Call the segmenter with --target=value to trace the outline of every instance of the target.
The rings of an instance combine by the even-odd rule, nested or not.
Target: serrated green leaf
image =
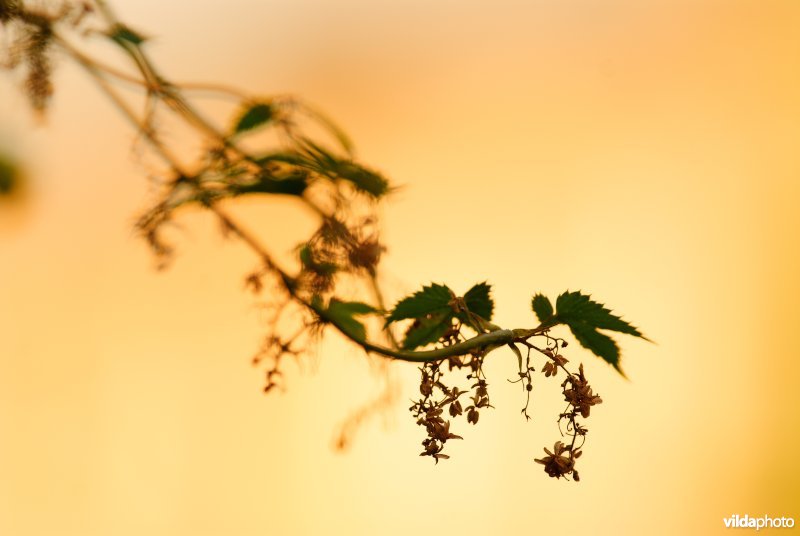
[[[124,47],[131,45],[136,46],[140,45],[145,41],[144,37],[127,26],[117,23],[108,35],[116,43]]]
[[[620,351],[615,341],[607,335],[598,331],[600,329],[620,332],[648,340],[638,329],[614,314],[601,303],[593,301],[590,296],[577,291],[563,293],[557,298],[555,320],[568,326],[580,344],[615,367],[623,375],[620,365]]]
[[[486,320],[491,322],[494,308],[494,303],[490,295],[491,287],[488,283],[483,282],[475,285],[467,291],[463,298],[466,305],[470,312],[476,314]]]
[[[449,304],[452,298],[452,292],[447,286],[434,283],[403,299],[396,304],[387,319],[387,324],[393,322],[405,319],[414,318],[419,318],[429,314],[443,314],[451,311]]]
[[[237,134],[257,128],[266,124],[274,117],[273,107],[268,103],[262,102],[257,102],[248,105],[239,116],[234,127],[233,133]]]
[[[602,304],[591,300],[590,296],[577,291],[563,293],[557,298],[556,307],[556,315],[560,321],[569,325],[581,322],[598,329],[606,329],[623,333],[646,339],[638,329],[614,314]]]
[[[407,329],[402,345],[403,350],[412,350],[416,348],[437,342],[445,333],[449,329],[451,316],[446,313],[432,314],[429,318],[422,318],[417,320]]]
[[[570,330],[580,344],[610,364],[622,374],[619,361],[620,357],[619,349],[615,341],[610,337],[595,330],[592,326],[580,322],[576,322],[569,325]]]
[[[532,309],[535,313],[540,323],[543,324],[548,322],[553,319],[553,314],[554,312],[552,304],[548,298],[541,294],[536,294],[532,299]]]

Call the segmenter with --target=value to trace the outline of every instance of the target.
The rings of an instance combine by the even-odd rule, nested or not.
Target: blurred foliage
[[[18,166],[11,159],[4,155],[0,154],[0,196],[9,196],[17,191],[20,187],[21,177]]]

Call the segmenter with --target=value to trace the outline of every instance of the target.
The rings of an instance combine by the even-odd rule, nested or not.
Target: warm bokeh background
[[[285,395],[263,397],[261,375],[247,364],[261,334],[258,310],[242,289],[242,276],[254,261],[242,246],[222,240],[210,217],[187,215],[177,263],[167,273],[156,273],[146,247],[132,234],[132,221],[149,196],[126,124],[73,65],[61,64],[57,74],[57,94],[46,125],[39,128],[8,78],[0,89],[0,146],[23,160],[29,180],[23,197],[0,204],[0,535],[107,535],[406,534],[446,530],[455,534],[710,534],[724,531],[722,518],[735,514],[800,517],[799,327],[800,274],[800,3],[793,0],[659,2],[550,0],[537,2],[369,1],[200,2],[116,1],[120,15],[155,38],[149,47],[158,64],[176,80],[222,81],[266,94],[294,92],[328,110],[356,140],[362,157],[404,185],[384,209],[388,292],[395,298],[429,281],[442,281],[461,291],[484,278],[493,283],[502,326],[531,326],[530,294],[583,288],[634,320],[658,345],[623,339],[629,383],[576,346],[567,357],[586,360],[589,377],[606,402],[592,415],[580,484],[549,479],[532,460],[557,439],[558,390],[541,381],[528,425],[519,416],[521,393],[506,383],[516,369],[513,355],[498,352],[489,370],[496,411],[483,413],[478,427],[458,424],[466,440],[449,448],[452,459],[437,466],[417,454],[422,436],[405,411],[417,380],[414,366],[396,366],[404,390],[389,420],[364,427],[350,453],[334,453],[330,441],[340,420],[377,391],[373,367],[334,338],[292,375]],[[288,251],[296,238],[285,234],[305,217],[292,203],[244,207],[249,219],[277,249]]]

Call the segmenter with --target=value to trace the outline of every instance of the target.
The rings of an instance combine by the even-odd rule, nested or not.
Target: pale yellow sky
[[[493,283],[497,322],[510,328],[531,326],[530,295],[583,288],[625,315],[659,344],[621,340],[628,382],[574,344],[569,359],[582,362],[605,403],[592,413],[579,484],[549,479],[533,460],[559,437],[553,420],[561,405],[557,386],[539,382],[529,424],[520,417],[521,392],[504,381],[515,374],[515,356],[498,351],[487,368],[496,410],[482,414],[478,427],[458,423],[464,438],[438,466],[417,456],[422,435],[406,410],[417,390],[415,366],[396,364],[402,394],[388,421],[364,427],[350,453],[337,454],[330,447],[338,423],[379,389],[371,365],[334,336],[290,375],[286,394],[263,397],[261,373],[248,365],[262,332],[258,308],[242,290],[242,277],[256,262],[242,246],[221,239],[213,220],[195,212],[181,219],[176,264],[160,274],[132,229],[133,220],[149,199],[145,167],[131,150],[133,132],[73,65],[59,65],[54,104],[45,126],[37,126],[7,76],[0,87],[0,143],[23,160],[29,176],[28,195],[16,206],[0,205],[0,535],[106,535],[404,534],[439,529],[462,534],[530,532],[572,534],[713,534],[725,531],[722,518],[736,514],[800,517],[800,463],[793,455],[800,439],[797,337],[800,259],[800,103],[795,92],[800,78],[800,5],[793,1],[661,2],[564,1],[516,2],[307,2],[116,2],[118,13],[151,37],[151,56],[174,80],[220,81],[263,94],[297,94],[323,108],[351,133],[363,159],[403,186],[383,207],[387,292],[393,300],[433,280],[463,291],[478,280]],[[276,250],[289,254],[308,224],[305,212],[290,203],[246,203],[234,209]]]

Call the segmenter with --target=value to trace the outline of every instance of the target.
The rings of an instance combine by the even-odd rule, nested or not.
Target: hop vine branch
[[[149,57],[147,37],[120,20],[105,1],[30,3],[19,0],[0,0],[0,27],[2,66],[13,80],[16,76],[36,113],[44,113],[54,93],[51,75],[56,55],[68,58],[80,67],[162,161],[156,172],[158,193],[135,226],[150,247],[161,269],[169,266],[175,247],[168,237],[169,226],[186,207],[198,207],[216,218],[224,232],[251,249],[256,265],[244,278],[247,289],[270,300],[271,312],[263,341],[252,362],[265,370],[265,392],[285,385],[284,363],[305,353],[326,332],[334,331],[369,354],[418,364],[420,374],[419,397],[409,410],[425,433],[420,454],[438,461],[450,457],[444,451],[448,441],[463,439],[455,431],[457,418],[476,426],[482,412],[492,408],[484,362],[494,351],[508,347],[518,359],[514,382],[522,386],[524,404],[521,412],[527,420],[534,382],[559,378],[566,407],[556,418],[562,438],[538,461],[550,477],[580,479],[576,467],[588,431],[583,422],[603,399],[592,390],[581,363],[575,370],[563,354],[569,342],[553,334],[556,326],[565,325],[578,343],[622,373],[619,348],[609,331],[646,339],[641,331],[580,290],[563,292],[553,303],[544,294],[533,295],[530,326],[505,328],[492,323],[495,306],[489,282],[478,282],[461,295],[442,283],[431,283],[389,308],[380,285],[381,261],[387,246],[382,242],[378,208],[394,191],[386,176],[360,161],[347,134],[321,112],[301,100],[286,96],[261,97],[217,84],[179,84],[163,74]],[[295,199],[317,223],[312,235],[298,238],[294,263],[281,263],[260,237],[238,221],[229,200],[280,196]],[[169,143],[159,127],[167,116],[187,124],[201,141],[202,151],[187,155]],[[211,91],[238,104],[227,125],[214,122],[196,105],[192,96],[196,90]],[[113,44],[119,52],[120,67],[102,62],[89,51],[97,40]],[[132,85],[140,89],[140,99],[134,103],[121,90]],[[270,132],[273,143],[259,144],[254,134]],[[359,413],[355,423],[371,410],[367,408]]]

